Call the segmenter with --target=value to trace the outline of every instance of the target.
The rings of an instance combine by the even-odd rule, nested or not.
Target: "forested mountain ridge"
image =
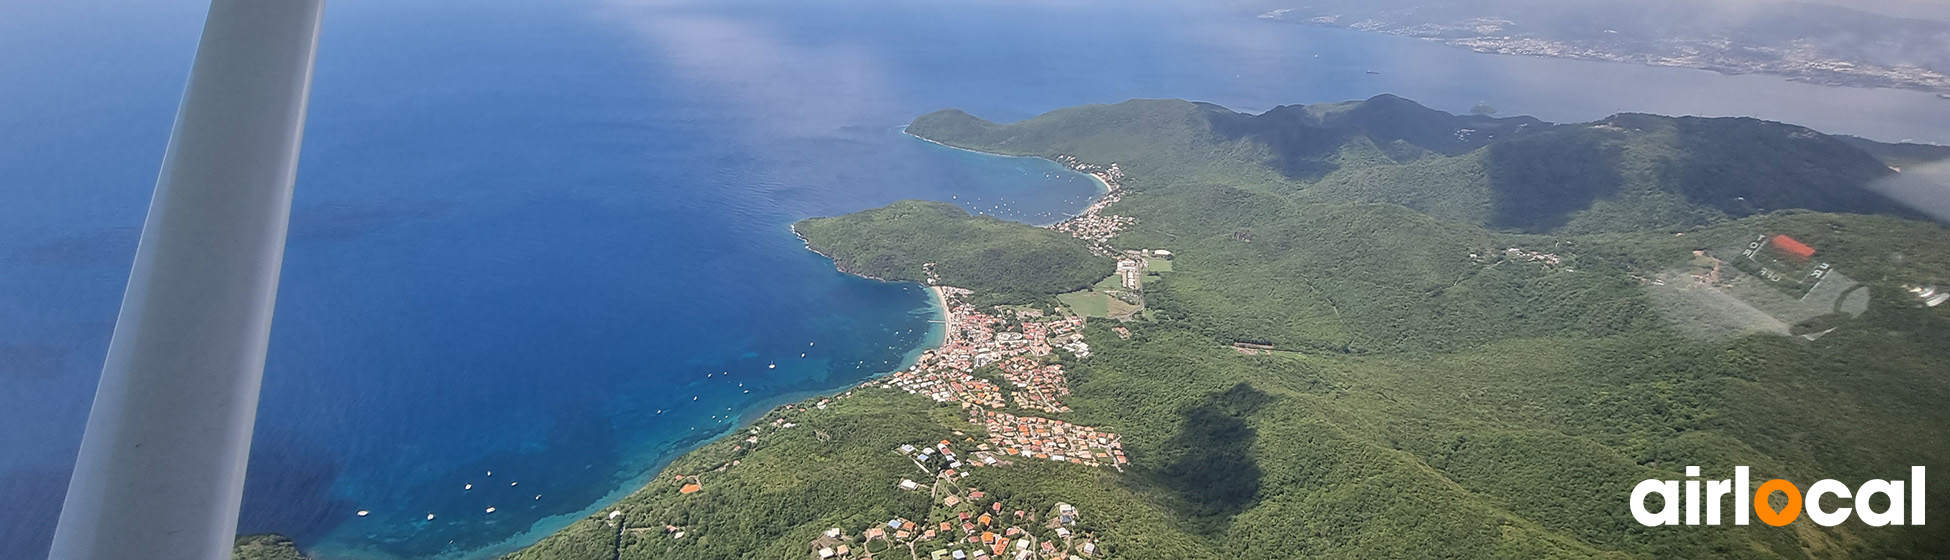
[[[1143,181],[1209,180],[1330,202],[1389,202],[1448,218],[1506,231],[1580,233],[1686,229],[1773,210],[1790,209],[1924,217],[1872,189],[1871,185],[1898,172],[1863,147],[1891,153],[1917,152],[1903,146],[1837,138],[1802,127],[1747,118],[1671,117],[1625,113],[1591,123],[1555,125],[1527,117],[1453,116],[1396,96],[1381,95],[1364,101],[1274,108],[1258,115],[1236,113],[1214,105],[1174,100],[1140,100],[1063,109],[1004,126],[951,110],[921,116],[909,128],[910,133],[959,147],[1019,155],[1073,155],[1088,161],[1121,162]]]

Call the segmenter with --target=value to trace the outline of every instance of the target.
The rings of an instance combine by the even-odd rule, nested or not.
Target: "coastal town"
[[[1119,434],[1107,428],[1080,425],[1049,418],[1002,412],[1011,407],[1032,414],[1062,414],[1072,410],[1064,401],[1072,393],[1059,354],[1087,359],[1091,350],[1082,333],[1086,318],[1066,311],[1028,306],[996,306],[986,309],[967,303],[972,291],[941,284],[931,262],[923,265],[926,281],[945,311],[943,342],[919,356],[912,365],[864,386],[899,391],[962,407],[969,423],[987,433],[981,441],[956,430],[961,439],[901,445],[895,451],[908,459],[921,475],[891,482],[902,491],[929,493],[931,508],[925,519],[896,518],[857,531],[833,526],[808,543],[809,558],[820,560],[886,557],[938,560],[1061,560],[1104,557],[1103,546],[1076,526],[1082,514],[1073,506],[1062,502],[1035,507],[1007,504],[961,482],[975,469],[1006,467],[1027,459],[1122,470],[1128,463]],[[1086,164],[1071,156],[1058,156],[1057,162],[1100,179],[1110,191],[1079,215],[1050,227],[1089,243],[1094,254],[1119,259],[1119,284],[1137,292],[1148,258],[1169,259],[1169,251],[1119,252],[1108,244],[1111,238],[1136,220],[1103,212],[1120,198],[1123,173],[1119,166]]]
[[[1123,472],[1129,464],[1120,435],[1110,428],[1082,425],[1042,416],[1072,412],[1066,400],[1072,395],[1064,360],[1088,358],[1092,351],[1082,332],[1087,318],[1066,308],[1029,305],[978,307],[971,303],[972,290],[942,285],[932,263],[923,264],[924,278],[942,310],[943,338],[936,347],[922,352],[910,366],[866,383],[855,390],[813,401],[779,407],[738,435],[729,455],[697,472],[671,473],[662,479],[681,496],[694,498],[709,491],[712,479],[740,466],[743,457],[777,434],[805,429],[798,416],[838,406],[866,388],[897,391],[960,407],[973,435],[952,429],[953,438],[904,444],[892,450],[913,465],[915,474],[885,482],[902,491],[929,495],[926,516],[896,517],[864,527],[830,527],[807,542],[808,559],[821,560],[900,558],[915,560],[1075,560],[1107,558],[1105,547],[1081,521],[1083,512],[1068,503],[1014,503],[965,484],[976,469],[1006,468],[1028,461],[1046,461]],[[1115,165],[1097,166],[1064,155],[1059,162],[1104,181],[1111,192],[1079,216],[1051,227],[1089,242],[1097,255],[1119,259],[1115,284],[1136,295],[1149,262],[1158,261],[1169,271],[1169,251],[1118,251],[1108,244],[1112,236],[1135,220],[1101,213],[1116,198],[1123,172]],[[696,528],[662,521],[636,528],[621,508],[604,520],[620,534],[643,535],[660,527],[665,538],[682,541]],[[1122,326],[1112,328],[1120,338],[1129,338],[1130,330]],[[813,438],[826,442],[831,435],[812,429]]]
[[[1104,210],[1121,199],[1124,193],[1121,184],[1125,174],[1116,163],[1102,165],[1083,162],[1073,155],[1057,155],[1054,160],[1073,170],[1093,176],[1106,186],[1107,192],[1078,215],[1048,227],[1088,242],[1093,253],[1108,257],[1114,257],[1118,254],[1108,243],[1113,236],[1136,223],[1136,218],[1106,214]]]
[[[1001,499],[967,483],[974,469],[1007,467],[1021,460],[1043,460],[1089,467],[1109,466],[1120,471],[1128,463],[1118,435],[1108,430],[1039,417],[1016,415],[992,410],[1002,406],[996,385],[970,375],[978,356],[1003,355],[996,367],[1031,409],[1046,412],[1068,411],[1056,398],[1070,393],[1060,365],[1038,362],[1032,348],[1049,353],[1072,346],[1049,342],[1075,339],[1082,320],[1020,309],[1009,311],[1012,321],[957,304],[948,342],[919,364],[867,387],[894,388],[962,406],[970,424],[987,432],[983,440],[958,430],[948,439],[903,444],[891,450],[913,466],[913,474],[886,481],[901,491],[928,495],[926,514],[912,518],[896,517],[864,527],[830,527],[807,542],[807,558],[818,560],[901,558],[912,560],[1090,560],[1111,557],[1080,509],[1065,502],[1036,503]],[[837,406],[858,392],[850,391],[812,402],[782,406],[751,427],[731,450],[736,453],[758,446],[771,433],[804,429],[793,418]],[[688,538],[694,527],[662,522],[636,527],[620,508],[602,520],[620,535],[644,536],[656,531],[672,541]],[[681,497],[706,493],[710,477],[741,465],[740,459],[728,459],[700,473],[673,473],[663,478]],[[824,440],[829,436],[814,429],[814,437]],[[943,290],[965,296],[966,290]]]
[[[986,313],[959,301],[969,290],[938,285],[934,288],[949,308],[944,342],[936,348],[923,353],[911,367],[882,378],[876,385],[926,396],[938,402],[993,408],[1004,408],[1008,400],[999,384],[976,374],[977,370],[997,364],[1003,378],[1015,388],[1018,401],[1041,403],[1046,411],[1068,410],[1055,400],[1069,391],[1059,364],[1043,364],[1037,359],[1050,356],[1060,349],[1079,357],[1089,356],[1089,346],[1080,332],[1085,320],[1078,316],[1047,317],[1041,310],[1016,310],[1005,315]]]
[[[1082,426],[1050,419],[996,412],[1011,401],[1020,409],[1051,414],[1071,411],[1060,399],[1071,393],[1062,365],[1041,359],[1061,350],[1080,358],[1089,356],[1089,347],[1080,333],[1085,319],[1074,315],[1055,315],[1036,309],[998,307],[993,315],[961,302],[968,290],[937,286],[936,290],[950,307],[944,341],[938,348],[924,353],[914,366],[883,378],[876,386],[924,396],[941,403],[956,403],[968,411],[970,423],[988,431],[988,443],[978,446],[971,465],[1002,466],[1008,458],[1032,458],[1096,467],[1108,465],[1120,471],[1127,462],[1119,436],[1105,428]],[[993,371],[1002,381],[1001,385],[977,374]],[[962,468],[958,461],[951,468]]]

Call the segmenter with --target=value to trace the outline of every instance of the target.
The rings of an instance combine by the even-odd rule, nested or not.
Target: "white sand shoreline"
[[[945,293],[940,286],[929,286],[928,289],[932,293],[937,311],[936,315],[939,323],[946,324],[951,320],[951,310]],[[939,346],[940,342],[936,341],[934,345]]]

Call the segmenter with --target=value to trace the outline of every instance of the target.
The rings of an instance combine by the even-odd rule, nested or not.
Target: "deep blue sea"
[[[1186,97],[1248,110],[1395,93],[1458,113],[1478,103],[1556,121],[1592,120],[1618,111],[1757,116],[1881,139],[1950,142],[1950,103],[1920,92],[1815,87],[1763,76],[1477,54],[1409,39],[1273,23],[1191,2],[1069,1],[431,1],[333,0],[327,10],[241,530],[286,532],[321,558],[481,558],[524,544],[638,486],[661,461],[780,399],[838,389],[896,367],[932,336],[930,300],[919,287],[842,276],[788,232],[790,222],[917,198],[943,200],[1009,219],[1045,224],[1087,205],[1096,183],[1044,161],[965,153],[904,136],[898,128],[918,114],[951,106],[1005,122],[1063,106],[1146,97]],[[0,4],[0,503],[0,559],[44,556],[200,24],[203,6],[187,1],[27,0]]]

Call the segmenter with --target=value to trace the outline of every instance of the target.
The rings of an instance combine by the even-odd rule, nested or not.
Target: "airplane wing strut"
[[[288,222],[323,0],[215,0],[211,6],[161,168],[51,551],[51,560],[221,560],[231,556]]]

